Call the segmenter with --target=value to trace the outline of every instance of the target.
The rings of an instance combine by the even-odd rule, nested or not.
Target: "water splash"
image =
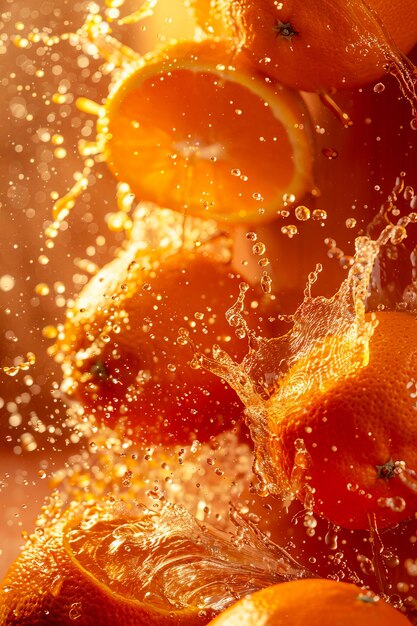
[[[306,403],[329,391],[341,380],[367,364],[369,356],[369,343],[376,326],[375,318],[366,314],[376,261],[386,246],[399,246],[407,236],[407,226],[417,221],[417,215],[414,211],[392,223],[385,207],[383,214],[385,223],[375,240],[368,236],[358,237],[355,242],[355,254],[347,276],[333,297],[312,296],[311,290],[322,269],[320,265],[310,274],[302,303],[293,315],[288,317],[293,327],[285,335],[272,339],[260,338],[247,329],[247,322],[241,315],[244,294],[241,293],[235,305],[227,314],[234,327],[244,326],[250,349],[241,363],[235,363],[225,352],[214,346],[212,359],[200,353],[197,357],[199,363],[228,382],[236,391],[246,407],[246,417],[255,445],[255,471],[260,480],[259,491],[292,499],[304,489],[306,510],[311,510],[314,504],[312,493],[306,488],[305,477],[308,472],[309,458],[302,439],[297,440],[294,466],[290,477],[284,474],[276,460],[281,455],[279,440],[280,425],[287,415],[301,413]],[[397,308],[409,308],[415,301],[415,292],[411,284],[406,291],[408,297]],[[403,188],[392,193],[398,198]]]
[[[83,518],[77,527],[68,533],[68,545],[80,564],[116,592],[128,598],[135,599],[166,609],[194,607],[204,610],[222,611],[243,596],[270,585],[311,575],[307,570],[296,563],[285,550],[270,542],[235,512],[233,517],[237,532],[233,535],[199,522],[182,506],[168,504],[157,514],[142,506],[133,504],[130,510],[122,501],[115,506],[106,508],[101,505],[86,508]]]

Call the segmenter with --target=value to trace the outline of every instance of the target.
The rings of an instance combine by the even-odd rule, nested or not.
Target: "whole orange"
[[[194,350],[200,346],[207,353],[213,344],[219,344],[237,356],[245,351],[245,342],[240,340],[226,318],[226,312],[235,302],[239,293],[240,277],[232,271],[226,249],[220,243],[218,248],[226,254],[225,258],[211,256],[211,248],[204,245],[190,249],[144,251],[133,234],[125,251],[99,271],[84,288],[69,311],[52,350],[56,360],[62,364],[64,379],[62,389],[66,395],[82,403],[85,414],[92,415],[97,423],[118,430],[121,436],[127,436],[137,443],[170,445],[191,443],[195,439],[206,442],[210,437],[233,427],[243,420],[243,407],[233,391],[224,381],[203,369],[192,366]],[[262,303],[269,298],[259,289],[252,293],[261,313]],[[262,332],[267,332],[265,319]]]
[[[393,62],[401,63],[401,53],[407,53],[417,41],[417,14],[414,0],[398,0],[391,2],[384,0],[323,0],[319,3],[313,0],[287,0],[281,3],[274,0],[218,0],[213,5],[220,6],[230,32],[236,35],[243,54],[247,55],[267,73],[282,82],[294,88],[309,91],[326,92],[334,88],[353,87],[376,80],[385,74],[387,65]]]
[[[379,526],[390,526],[414,515],[417,509],[417,492],[416,488],[417,452],[415,444],[417,433],[417,322],[414,316],[401,312],[377,312],[376,317],[378,323],[369,345],[369,362],[349,375],[339,377],[323,390],[317,386],[312,388],[303,399],[302,408],[289,413],[280,422],[275,419],[273,407],[269,412],[270,452],[275,467],[276,479],[303,499],[307,491],[313,491],[314,510],[337,525],[348,528],[368,528],[374,517]],[[304,461],[300,464],[300,450]]]
[[[356,585],[322,579],[305,579],[284,583],[263,589],[240,600],[210,622],[210,626],[367,626],[410,626],[408,619],[378,597],[360,589]]]

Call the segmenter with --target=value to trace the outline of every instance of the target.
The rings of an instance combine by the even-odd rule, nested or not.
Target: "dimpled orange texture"
[[[267,73],[290,87],[303,90],[322,92],[336,88],[353,87],[368,83],[384,76],[386,65],[395,59],[400,60],[400,53],[408,53],[417,40],[417,12],[414,0],[370,0],[366,3],[360,0],[290,0],[281,3],[273,0],[218,0],[231,33],[237,33],[242,42],[241,49],[243,54],[247,55]]]
[[[417,407],[416,403],[417,367],[417,322],[414,316],[403,312],[377,312],[378,324],[369,343],[369,363],[348,376],[340,378],[325,391],[315,389],[306,397],[301,411],[290,413],[278,424],[271,414],[270,427],[278,439],[272,450],[278,474],[281,470],[290,482],[300,440],[306,453],[302,487],[297,495],[303,500],[307,485],[314,490],[314,509],[335,524],[346,528],[367,529],[374,516],[379,526],[387,527],[413,516],[417,509],[416,481],[414,475],[417,468]]]
[[[309,114],[299,94],[269,80],[243,59],[237,63],[230,43],[213,40],[199,42],[180,42],[148,55],[143,64],[126,75],[114,87],[105,105],[105,114],[108,124],[104,153],[107,164],[116,178],[128,184],[137,197],[180,212],[221,221],[250,223],[274,219],[288,197],[299,199],[312,188],[312,134]]]
[[[408,619],[398,611],[377,597],[370,594],[355,585],[323,579],[306,579],[284,583],[264,589],[242,599],[210,622],[210,626],[410,626]]]

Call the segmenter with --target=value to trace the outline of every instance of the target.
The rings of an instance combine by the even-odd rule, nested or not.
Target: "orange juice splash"
[[[68,571],[74,576],[88,572],[89,584],[93,583],[88,601],[79,603],[79,618],[94,605],[94,594],[104,587],[109,595],[122,609],[124,603],[133,601],[143,603],[147,611],[162,610],[170,612],[170,617],[175,617],[175,612],[189,609],[198,612],[199,617],[208,619],[243,596],[270,585],[311,575],[308,570],[301,567],[282,549],[259,535],[235,513],[236,531],[234,535],[216,529],[209,524],[201,524],[179,505],[164,504],[158,512],[152,511],[136,501],[125,498],[87,499],[64,506],[56,492],[38,520],[35,533],[29,537],[23,554],[37,555],[32,564],[35,577],[39,566],[43,569],[39,580],[38,594],[56,596],[63,609],[66,598],[59,597],[62,585],[67,581]],[[19,581],[13,581],[2,591],[5,596],[7,609],[13,608],[7,596],[17,593]],[[26,609],[23,601],[13,612],[14,617],[24,617]],[[57,563],[65,563],[64,572],[57,567]],[[31,589],[32,601],[38,601]],[[110,609],[103,605],[104,614]],[[82,596],[81,588],[77,597]]]
[[[369,355],[369,342],[377,325],[374,319],[365,318],[375,265],[385,246],[401,244],[407,236],[407,227],[417,222],[417,213],[413,211],[392,223],[387,215],[384,204],[383,213],[386,225],[375,240],[366,235],[355,239],[355,252],[347,277],[333,297],[313,296],[311,291],[322,269],[320,265],[309,275],[303,301],[294,314],[285,318],[293,324],[291,330],[284,335],[273,339],[265,339],[252,332],[242,314],[247,285],[242,283],[238,299],[225,315],[239,337],[248,336],[249,351],[241,363],[234,362],[227,353],[214,345],[212,359],[202,354],[195,354],[195,363],[213,372],[228,382],[235,390],[246,407],[246,417],[256,449],[254,469],[260,480],[260,493],[279,495],[290,502],[300,490],[308,463],[308,453],[301,439],[297,441],[294,466],[290,479],[279,473],[273,459],[279,449],[277,438],[278,426],[286,415],[302,411],[307,397],[315,390],[325,393],[343,379],[367,364]],[[416,309],[415,285],[410,285],[404,295],[404,300],[397,308],[411,311]],[[314,500],[307,486],[305,508],[311,512]],[[405,471],[402,480],[409,482],[410,489],[416,490],[413,476]],[[404,188],[399,177],[399,188],[391,195],[397,199]],[[414,207],[414,200],[403,194]]]
[[[14,39],[14,44],[18,47],[26,47],[31,43],[41,43],[49,48],[63,41],[75,42],[84,47],[89,54],[99,53],[106,62],[106,73],[113,72],[118,68],[128,66],[136,63],[141,59],[140,55],[111,36],[111,23],[115,21],[120,25],[133,24],[151,16],[158,0],[143,0],[135,12],[120,17],[120,8],[124,5],[124,0],[108,0],[105,4],[104,19],[100,13],[100,8],[94,3],[90,3],[84,23],[76,32],[64,33],[60,35],[53,35],[47,30],[43,32],[37,29],[30,33],[27,38],[18,35]],[[45,230],[45,235],[48,239],[48,247],[52,248],[61,224],[67,218],[77,199],[89,186],[88,178],[96,161],[101,161],[102,145],[100,141],[101,136],[99,131],[96,142],[88,142],[80,140],[80,153],[84,160],[82,170],[74,175],[76,181],[66,194],[56,199],[52,212],[53,221]],[[77,105],[80,110],[91,115],[95,115],[102,119],[103,109],[99,104],[86,98],[78,98]],[[52,100],[58,104],[64,102],[62,95],[56,93]],[[119,220],[115,220],[116,224],[123,218],[119,215]],[[113,230],[122,230],[118,225]]]
[[[49,545],[62,546],[76,568],[86,570],[94,579],[124,600],[137,600],[151,607],[173,610],[196,607],[201,611],[221,611],[237,599],[254,591],[279,582],[313,576],[309,570],[301,565],[284,549],[271,541],[233,507],[229,520],[229,498],[238,499],[249,480],[251,454],[248,446],[238,442],[232,433],[227,433],[218,438],[218,447],[196,444],[190,449],[149,449],[144,456],[102,432],[95,437],[93,446],[71,458],[66,469],[56,473],[53,479],[55,489],[38,518],[35,531],[28,539],[25,550],[38,554],[40,561],[45,558],[45,574],[52,565],[48,559]],[[55,582],[58,587],[61,572],[57,573]],[[204,484],[196,486],[196,477]],[[206,463],[208,455],[213,463]]]

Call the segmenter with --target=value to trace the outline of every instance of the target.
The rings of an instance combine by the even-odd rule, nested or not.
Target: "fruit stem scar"
[[[378,474],[378,478],[381,478],[385,480],[389,480],[394,476],[395,472],[395,467],[396,467],[394,462],[391,458],[389,461],[382,465],[377,465],[375,466],[377,470]]]
[[[291,41],[294,36],[299,35],[299,33],[295,30],[290,22],[282,22],[278,19],[273,27],[273,30],[276,34],[276,36]]]
[[[91,374],[92,374],[96,376],[100,379],[105,380],[109,378],[109,375],[106,367],[104,362],[102,361],[97,361],[91,368],[90,370]]]

